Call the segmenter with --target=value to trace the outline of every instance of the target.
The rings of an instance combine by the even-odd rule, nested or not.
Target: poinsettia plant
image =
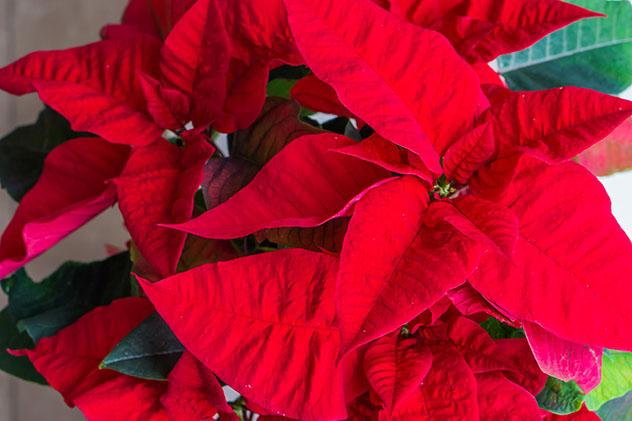
[[[37,93],[47,107],[34,125],[17,129],[0,142],[0,180],[19,205],[0,241],[0,276],[10,304],[0,314],[0,368],[22,378],[50,385],[90,420],[143,420],[258,419],[262,420],[585,419],[614,419],[630,410],[632,382],[632,244],[611,214],[609,197],[588,167],[600,174],[630,167],[632,103],[606,93],[620,92],[631,83],[631,41],[613,29],[612,39],[571,46],[564,36],[560,54],[553,46],[559,38],[547,34],[571,24],[580,43],[593,24],[631,14],[629,1],[590,10],[591,1],[518,0],[131,0],[120,23],[104,26],[99,42],[65,50],[32,53],[0,69],[0,88],[15,95]],[[33,282],[22,267],[115,203],[131,236],[126,250],[90,264],[67,262],[41,283]],[[578,60],[573,86],[555,79],[555,61],[589,51],[595,54]],[[616,66],[605,47],[621,46]],[[602,139],[617,147],[598,146]]]

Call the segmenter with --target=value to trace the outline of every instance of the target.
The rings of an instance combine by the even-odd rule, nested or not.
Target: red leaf
[[[365,371],[369,382],[389,411],[395,410],[398,404],[406,399],[418,388],[432,366],[432,354],[429,348],[421,344],[414,338],[404,339],[397,332],[378,339],[367,347],[364,358]]]
[[[501,155],[519,151],[528,153],[550,162],[557,162],[570,159],[608,135],[627,118],[632,114],[632,102],[586,89],[570,87],[542,91],[516,92],[496,87],[491,92],[491,96],[494,133]]]
[[[452,49],[448,41],[435,32],[404,24],[398,19],[368,0],[335,1],[331,0],[285,0],[288,10],[290,24],[298,46],[307,64],[317,77],[333,87],[343,105],[372,127],[383,137],[417,154],[431,171],[441,173],[437,152],[441,152],[472,124],[480,97],[477,77]],[[397,39],[398,49],[393,51],[392,39]],[[435,72],[437,68],[450,68],[449,72]]]
[[[336,367],[336,358],[339,351],[339,332],[335,324],[334,290],[337,259],[322,254],[296,249],[287,249],[281,251],[256,255],[235,260],[202,266],[154,284],[141,280],[143,288],[163,317],[186,348],[234,389],[273,413],[304,420],[345,418],[345,402],[340,372]],[[242,297],[259,297],[246,301]]]
[[[410,320],[428,308],[447,291],[464,282],[478,257],[478,251],[469,240],[445,223],[430,227],[423,224],[428,194],[426,188],[413,177],[406,176],[387,183],[370,191],[356,206],[343,246],[337,292],[337,305],[345,351],[361,345],[392,331]]]
[[[488,62],[500,55],[524,49],[549,33],[582,18],[601,15],[559,0],[515,0],[508,2],[501,0],[423,0],[390,0],[391,8],[394,13],[420,26],[437,30],[446,35],[463,55],[471,62]]]
[[[191,119],[196,126],[202,126],[218,118],[226,96],[226,81],[230,57],[228,36],[224,27],[217,0],[198,0],[184,15],[175,26],[166,39],[161,51],[161,58],[160,65],[162,76],[162,81],[166,87],[174,88],[188,95],[192,100]]]
[[[578,162],[587,168],[597,176],[605,176],[617,172],[632,169],[632,119],[628,119],[603,140],[581,153],[577,158]]]
[[[533,323],[524,322],[524,329],[534,354],[541,368],[545,373],[564,381],[574,380],[583,390],[587,394],[600,383],[601,377],[601,365],[602,349],[567,341],[562,339]]]
[[[339,135],[327,134],[304,136],[293,141],[271,160],[255,177],[253,181],[225,202],[187,223],[170,227],[207,238],[238,238],[266,228],[287,227],[307,227],[319,225],[342,214],[355,202],[365,189],[389,175],[383,170],[370,164],[330,151],[351,144],[352,141]]]
[[[407,421],[416,419],[451,420],[475,421],[479,420],[479,411],[477,397],[477,386],[475,377],[460,354],[452,346],[438,346],[433,348],[433,360],[431,369],[421,385],[409,399],[401,405],[392,417],[385,417],[385,419],[395,421]],[[386,416],[383,410],[379,415]]]
[[[304,107],[314,111],[327,113],[342,116],[353,117],[353,114],[346,109],[340,102],[334,89],[330,86],[312,74],[310,74],[299,80],[294,86],[291,91],[291,96]]]
[[[414,175],[431,184],[433,183],[433,175],[424,166],[419,157],[376,135],[373,135],[368,138],[358,143],[338,149],[337,152],[358,158],[363,160],[380,166],[390,171],[401,174]]]
[[[116,197],[114,189],[105,182],[119,175],[129,154],[128,147],[113,145],[97,138],[76,138],[57,147],[47,156],[41,176],[32,189],[25,195],[0,241],[0,278],[3,278],[53,246],[66,236],[115,203]]]
[[[212,209],[228,200],[252,180],[259,170],[258,166],[249,161],[244,159],[229,157],[231,158],[213,158],[208,161],[204,167],[204,174],[202,184],[204,200],[208,209]]]
[[[432,219],[445,221],[466,236],[509,258],[512,256],[518,234],[518,220],[512,211],[501,205],[481,198],[472,194],[467,194],[448,201],[433,202],[428,212]]]
[[[447,296],[460,313],[466,316],[470,316],[483,313],[484,314],[490,315],[506,323],[510,322],[504,314],[491,303],[490,303],[477,291],[468,283],[466,283],[450,291],[446,294]]]
[[[443,159],[443,165],[446,176],[451,180],[453,179],[462,184],[466,184],[472,175],[489,160],[492,158],[495,152],[495,144],[493,134],[490,125],[486,123],[469,132],[464,136],[448,148]]]
[[[179,420],[183,421],[211,419],[213,415],[219,411],[222,420],[238,421],[239,419],[227,402],[222,387],[214,374],[210,371],[188,352],[184,352],[177,364],[169,374],[166,393],[161,397],[161,402],[171,420]]]
[[[69,120],[73,130],[94,133],[113,143],[126,144],[138,146],[150,144],[161,138],[163,130],[144,114],[131,108],[126,102],[103,94],[93,87],[67,83],[50,82],[35,84],[42,102],[49,105]]]
[[[190,219],[192,214],[194,195],[201,185],[203,166],[213,152],[213,148],[201,138],[188,143],[183,149],[164,141],[134,150],[121,176],[115,180],[119,199],[119,206],[129,232],[144,258],[151,264],[163,278],[174,273],[185,241],[185,234],[157,226],[166,223],[181,223]]]
[[[141,420],[150,419],[160,421],[168,419],[165,414],[161,412],[159,399],[166,389],[166,384],[126,376],[114,371],[99,369],[99,364],[115,345],[152,313],[153,309],[147,300],[138,298],[130,298],[115,301],[109,306],[99,307],[85,315],[75,323],[63,329],[54,336],[41,339],[33,350],[23,350],[18,352],[28,357],[53,388],[60,392],[69,406],[77,406],[89,420],[105,421],[114,419]],[[112,399],[116,399],[116,405],[112,405]]]
[[[512,183],[499,200],[513,211],[519,219],[520,233],[512,263],[489,253],[482,260],[478,271],[471,276],[470,281],[485,297],[507,311],[512,317],[536,323],[563,339],[578,343],[617,349],[632,349],[632,343],[627,322],[632,316],[627,298],[632,292],[629,280],[632,269],[632,245],[611,214],[610,202],[601,184],[581,166],[571,163],[549,166],[526,155],[518,163]]]
[[[161,130],[151,122],[144,113],[145,104],[138,74],[142,72],[154,77],[157,69],[159,45],[155,39],[148,37],[135,37],[134,42],[119,40],[108,40],[66,50],[33,53],[0,70],[0,88],[18,96],[38,90],[43,101],[66,116],[75,130],[92,132],[116,143],[143,145],[153,142],[160,136]]]
[[[537,421],[542,420],[541,411],[536,400],[533,395],[518,385],[510,381],[500,373],[476,374],[479,408],[481,415],[481,420],[508,420],[515,419]]]

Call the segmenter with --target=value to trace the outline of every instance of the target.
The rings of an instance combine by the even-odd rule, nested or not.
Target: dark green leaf
[[[274,69],[270,71],[269,76],[269,81],[277,79],[288,79],[297,80],[309,74],[310,70],[305,66],[296,66],[284,65]]]
[[[622,397],[610,401],[604,404],[600,409],[596,411],[602,421],[613,421],[632,420],[632,390]]]
[[[152,380],[165,380],[179,359],[184,349],[162,318],[155,312],[120,342],[101,363],[101,368],[112,369],[127,375]]]
[[[14,357],[7,352],[7,349],[18,349],[32,346],[33,344],[28,336],[19,332],[7,308],[0,312],[0,370],[22,379],[42,384],[47,384],[43,377],[37,372],[27,357]]]
[[[515,328],[496,319],[490,316],[485,322],[481,323],[481,326],[488,332],[491,337],[495,339],[516,338],[525,338],[524,331],[521,329]]]
[[[586,400],[586,406],[592,411],[599,409],[605,402],[622,396],[632,389],[632,353],[609,350],[604,350],[602,361],[602,378],[600,384],[587,395]]]
[[[573,413],[577,411],[581,408],[584,398],[582,391],[574,381],[564,382],[553,377],[549,377],[544,388],[536,397],[538,403],[540,407],[550,412],[561,415]]]
[[[45,158],[52,149],[69,139],[78,136],[71,130],[67,121],[53,110],[47,108],[40,113],[37,121],[31,125],[18,128],[0,141],[0,183],[16,201],[20,201],[26,192],[35,184],[41,173]]]
[[[41,283],[34,283],[23,269],[3,281],[2,285],[9,298],[8,310],[20,329],[26,331],[36,343],[40,338],[53,335],[60,329],[69,325],[95,307],[111,303],[114,299],[129,296],[131,292],[130,273],[131,267],[129,253],[125,252],[102,261],[90,263],[67,262]]]
[[[593,0],[571,0],[570,2],[588,9],[606,14],[608,18],[590,18],[572,24],[546,37],[528,49],[512,54],[500,57],[498,61],[499,71],[505,78],[510,88],[518,90],[537,90],[570,85],[594,89],[606,93],[617,94],[626,89],[632,82],[632,4],[627,0],[615,1]]]
[[[288,79],[274,79],[268,83],[267,88],[267,96],[272,97],[278,97],[286,99],[290,99],[290,92],[293,87],[296,83],[296,80]]]

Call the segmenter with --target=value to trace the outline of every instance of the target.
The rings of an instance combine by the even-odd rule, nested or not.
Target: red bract
[[[198,362],[191,355],[183,355],[166,382],[153,381],[130,377],[98,367],[102,360],[117,343],[154,310],[147,300],[136,298],[117,300],[108,306],[97,308],[54,336],[40,340],[35,349],[15,351],[18,355],[26,355],[52,386],[60,392],[69,406],[78,406],[89,420],[131,420],[146,421],[189,420],[199,417],[212,417],[219,410],[229,415],[231,411],[226,403],[219,383],[212,373],[198,366]]]
[[[256,411],[264,421],[291,420],[558,419],[537,406],[548,375],[591,391],[601,380],[601,357],[608,349],[630,350],[632,244],[611,215],[609,199],[594,175],[570,160],[605,137],[625,138],[632,102],[576,87],[517,92],[509,89],[487,63],[497,56],[529,46],[549,32],[594,13],[558,0],[131,0],[120,24],[104,27],[103,41],[68,50],[34,53],[0,70],[0,88],[18,95],[34,92],[84,134],[55,148],[46,159],[41,178],[25,196],[0,242],[0,276],[12,273],[117,200],[132,240],[133,270],[147,298],[128,298],[95,310],[29,350],[20,350],[69,403],[79,406],[90,419],[237,419],[231,405],[247,420]],[[168,339],[186,350],[165,382],[149,381],[98,368],[102,359],[155,308],[176,336]],[[12,296],[10,317],[18,303],[15,278],[2,285]],[[229,405],[222,392],[224,382],[242,395]],[[212,145],[216,132],[227,132],[225,147]],[[272,90],[295,99],[265,98]],[[590,419],[593,415],[583,408],[573,417]]]

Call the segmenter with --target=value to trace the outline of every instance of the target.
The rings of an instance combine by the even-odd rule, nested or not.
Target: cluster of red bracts
[[[105,26],[100,42],[68,50],[33,53],[0,70],[0,88],[17,95],[37,92],[42,101],[66,117],[75,130],[96,135],[67,141],[48,156],[42,176],[22,201],[0,244],[0,276],[10,274],[117,201],[133,240],[148,268],[139,279],[147,298],[128,298],[91,312],[53,337],[40,340],[35,349],[22,351],[50,383],[92,420],[137,420],[236,418],[223,396],[218,378],[239,392],[263,420],[540,419],[553,416],[539,409],[535,399],[548,375],[577,382],[585,392],[599,384],[602,348],[630,350],[632,245],[611,215],[609,199],[597,179],[571,159],[615,129],[632,111],[630,102],[581,88],[511,92],[486,63],[503,54],[527,47],[549,32],[594,13],[560,1],[428,0],[132,0],[120,25]],[[98,367],[108,352],[155,307],[187,350],[166,383],[137,379]],[[296,83],[291,96],[311,110],[351,117],[374,133],[360,141],[300,123],[296,103],[265,97],[269,71],[281,65],[305,65],[313,72]],[[187,234],[225,241],[250,235],[293,247],[213,262],[176,274]],[[480,325],[489,315],[524,330],[526,338],[493,340]],[[236,134],[231,158],[217,158],[209,130]],[[209,210],[191,220],[195,194],[203,183]],[[583,411],[573,416],[589,420],[593,415]]]

